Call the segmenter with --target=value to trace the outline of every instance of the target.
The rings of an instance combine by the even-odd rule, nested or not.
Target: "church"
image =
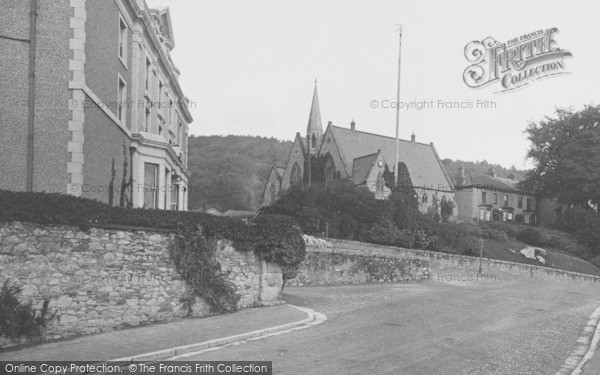
[[[305,187],[311,178],[319,180],[326,185],[335,179],[349,179],[359,186],[363,186],[375,194],[378,199],[386,199],[394,188],[386,185],[383,178],[386,165],[389,171],[393,171],[396,157],[396,138],[357,130],[356,122],[352,121],[349,128],[337,126],[328,121],[327,129],[323,130],[316,82],[305,138],[297,133],[285,166],[274,165],[271,169],[265,188],[263,198],[263,206],[271,205],[286,190],[294,186]],[[433,143],[428,144],[417,142],[414,133],[409,141],[400,139],[399,150],[399,161],[405,164],[410,175],[414,189],[418,196],[420,212],[427,212],[436,202],[438,208],[442,199],[454,201],[454,187],[440,160]],[[321,161],[321,168],[311,167],[324,175],[314,178],[315,171],[308,172],[315,160]]]

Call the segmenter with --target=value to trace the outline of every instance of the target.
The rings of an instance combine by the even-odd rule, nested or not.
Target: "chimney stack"
[[[496,178],[495,166],[491,166],[489,170],[489,171],[488,175],[494,178]]]
[[[414,143],[416,138],[415,133],[414,135],[414,131],[411,136],[411,142],[412,142]]]
[[[356,124],[355,123],[354,119],[353,119],[350,125],[351,125],[351,130],[354,131],[355,131]]]

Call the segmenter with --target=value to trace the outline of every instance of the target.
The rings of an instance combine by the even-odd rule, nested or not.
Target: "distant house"
[[[326,185],[337,179],[349,179],[359,186],[363,186],[373,192],[377,198],[384,199],[391,193],[391,189],[385,186],[383,174],[386,166],[393,172],[396,158],[396,138],[356,130],[356,123],[352,121],[349,128],[334,126],[330,121],[323,133],[317,89],[316,84],[305,137],[297,133],[286,164],[284,168],[274,166],[271,170],[264,192],[263,205],[269,205],[284,191],[294,186],[305,187],[308,183],[308,176]],[[421,212],[426,212],[437,201],[454,200],[454,188],[444,168],[432,143],[428,144],[416,142],[414,133],[410,141],[400,139],[399,160],[406,165],[419,200]],[[313,176],[314,170],[308,173],[310,167],[308,155],[312,156],[311,160],[319,160],[322,164],[322,176]]]
[[[222,214],[222,216],[239,218],[244,219],[249,219],[254,218],[257,214],[257,212],[251,211],[250,211],[229,210]]]
[[[516,187],[518,182],[513,178],[504,178],[497,176],[493,167],[487,175],[479,175],[473,174],[465,176],[464,169],[460,166],[456,186],[456,202],[458,214],[457,219],[461,221],[488,221],[519,222],[527,224],[548,224],[554,221],[556,213],[550,208],[555,204],[552,200],[540,197],[535,194],[525,192],[520,190]]]

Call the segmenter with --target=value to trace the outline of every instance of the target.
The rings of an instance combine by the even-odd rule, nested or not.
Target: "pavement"
[[[91,361],[96,362],[114,360],[130,361],[132,356],[136,360],[162,359],[169,358],[187,351],[194,351],[204,348],[214,347],[237,341],[268,334],[273,332],[297,327],[311,322],[314,318],[309,310],[303,310],[287,305],[245,309],[235,313],[204,318],[184,319],[174,322],[120,330],[49,343],[17,350],[0,352],[0,361],[26,360],[31,361],[63,360],[74,361]]]

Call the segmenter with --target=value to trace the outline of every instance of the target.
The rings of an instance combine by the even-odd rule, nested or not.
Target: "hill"
[[[237,210],[257,210],[262,202],[262,194],[270,169],[274,162],[282,164],[286,162],[292,145],[292,141],[283,141],[273,138],[246,136],[229,135],[227,136],[190,136],[188,143],[188,149],[189,153],[188,166],[192,174],[189,193],[189,209],[200,209],[206,206],[213,206],[222,211],[230,209]]]
[[[466,175],[471,174],[475,174],[484,175],[488,173],[493,166],[496,173],[499,177],[509,177],[511,174],[514,175],[515,179],[519,181],[523,179],[526,171],[519,170],[514,166],[507,168],[497,164],[488,163],[486,160],[473,162],[469,161],[447,159],[443,159],[442,162],[452,182],[456,183],[459,172],[457,171],[462,164]]]
[[[227,136],[190,136],[188,143],[189,155],[188,166],[192,174],[190,185],[189,204],[189,209],[199,209],[206,207],[213,206],[221,211],[230,210],[246,210],[255,211],[261,206],[263,191],[271,166],[275,163],[285,166],[292,145],[292,141],[282,141],[275,138],[248,136],[229,135]],[[475,162],[447,159],[441,160],[452,181],[456,181],[459,166],[464,165],[465,173],[484,174],[489,172],[490,167],[494,166],[498,176],[505,177],[514,174],[517,179],[522,179],[524,172],[516,169],[513,165],[510,169],[491,164],[484,160]]]

